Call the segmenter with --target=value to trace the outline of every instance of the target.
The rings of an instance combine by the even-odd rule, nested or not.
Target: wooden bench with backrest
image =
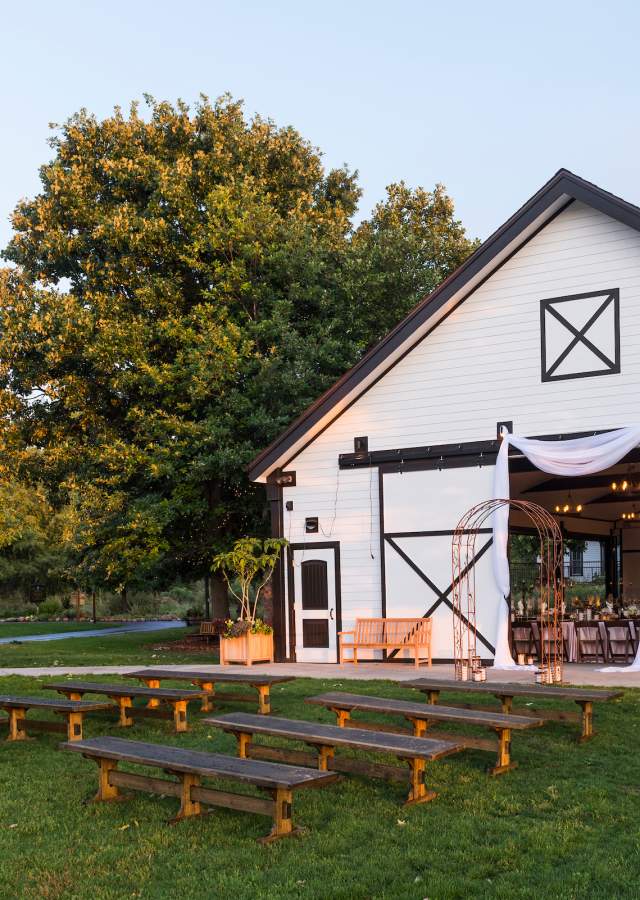
[[[488,769],[489,774],[498,775],[518,766],[511,758],[512,731],[519,731],[539,727],[543,724],[543,719],[514,715],[425,704],[416,702],[338,692],[330,692],[313,697],[307,698],[307,703],[323,706],[334,712],[339,726],[404,733],[395,727],[350,720],[353,710],[402,716],[412,723],[414,737],[424,737],[431,726],[444,721],[463,725],[484,727],[498,734],[497,740],[470,737],[460,734],[445,734],[439,731],[433,737],[462,741],[467,748],[497,752],[496,764]]]
[[[149,668],[130,673],[124,676],[141,680],[150,688],[158,688],[162,680],[189,681],[207,693],[202,702],[202,712],[210,712],[214,710],[213,700],[221,702],[255,702],[255,695],[230,693],[215,694],[215,683],[247,684],[258,692],[258,713],[269,714],[271,710],[270,699],[270,689],[272,685],[294,680],[295,676],[289,675],[268,675],[239,672],[230,672],[214,673],[202,671],[176,671]]]
[[[82,740],[83,734],[83,717],[86,713],[110,709],[112,704],[103,702],[87,702],[45,698],[8,696],[0,696],[0,708],[8,713],[7,723],[9,728],[8,740],[13,741],[27,740],[28,731],[34,730],[66,733],[68,741]],[[32,709],[50,711],[66,718],[66,723],[26,718],[27,712]]]
[[[187,716],[188,703],[197,700],[201,700],[208,695],[205,690],[191,690],[132,687],[120,684],[112,684],[77,681],[50,682],[43,687],[66,695],[70,700],[80,700],[86,693],[105,695],[115,702],[119,711],[119,726],[128,728],[134,724],[134,716],[143,716],[167,719],[173,719],[175,730],[178,734],[188,731]],[[146,707],[133,706],[134,698],[145,698],[148,702]],[[162,702],[172,707],[172,713],[158,708]]]
[[[421,738],[405,735],[356,729],[347,729],[334,725],[274,717],[267,718],[247,713],[230,713],[222,716],[206,718],[202,720],[236,736],[239,756],[273,760],[302,765],[316,764],[321,771],[349,772],[396,781],[406,781],[406,772],[398,767],[341,756],[335,759],[335,748],[342,747],[370,753],[393,755],[409,764],[410,772],[410,788],[407,804],[423,803],[435,798],[436,792],[427,790],[424,781],[426,763],[463,750],[465,745],[459,741]],[[252,744],[254,734],[268,735],[305,743],[314,749],[315,755],[303,751]]]
[[[593,736],[593,702],[616,700],[623,696],[623,691],[601,690],[588,688],[516,683],[465,682],[448,679],[424,679],[399,682],[404,687],[412,687],[426,694],[429,704],[438,704],[440,692],[457,692],[481,695],[493,695],[500,701],[503,713],[511,713],[514,697],[522,697],[536,699],[571,700],[581,707],[582,730],[579,740],[584,742]],[[544,720],[563,721],[580,721],[580,715],[562,710],[539,710],[527,707],[527,716],[541,715]],[[470,708],[483,708],[475,706]]]
[[[349,662],[358,665],[358,649],[371,649],[389,651],[412,651],[415,667],[419,667],[423,649],[430,668],[432,664],[431,647],[432,623],[431,618],[356,618],[354,630],[339,632],[339,664]],[[352,650],[352,659],[345,659],[345,650]],[[351,640],[345,641],[351,635]]]
[[[216,638],[220,638],[222,627],[219,622],[211,621],[202,621],[199,626],[199,630],[198,637],[203,639],[208,642]]]
[[[62,744],[61,748],[81,753],[99,765],[99,784],[95,801],[120,800],[120,787],[163,795],[174,796],[180,799],[180,808],[172,822],[201,814],[201,804],[216,806],[270,816],[274,822],[271,832],[262,842],[269,842],[295,833],[292,816],[293,791],[301,788],[323,786],[336,780],[336,774],[306,768],[254,761],[217,753],[198,751],[112,737],[104,737]],[[257,787],[270,795],[271,799],[256,797],[203,787],[201,783],[202,778],[219,778]],[[178,780],[170,780],[118,771],[119,761],[163,770]]]

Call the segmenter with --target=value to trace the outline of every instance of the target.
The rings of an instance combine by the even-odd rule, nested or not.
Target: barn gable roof
[[[251,480],[264,482],[270,473],[286,465],[349,406],[428,334],[451,311],[551,220],[576,199],[640,232],[640,208],[561,168],[553,177],[498,229],[454,272],[412,310],[393,330],[300,415],[279,437],[253,459],[248,468]]]

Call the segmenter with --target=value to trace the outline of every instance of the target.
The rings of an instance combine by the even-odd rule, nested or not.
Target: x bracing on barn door
[[[449,598],[456,583],[452,581],[445,591],[442,591],[396,542],[393,535],[385,535],[385,540],[418,576],[425,582],[438,598],[424,613],[424,617],[431,616],[443,602],[456,614],[453,604]],[[481,547],[462,572],[457,580],[462,579],[473,566],[481,559],[491,546],[494,538],[490,537],[485,544]],[[491,653],[495,653],[495,648],[478,630],[477,637]],[[462,613],[457,613],[465,625],[469,627],[469,623]],[[394,656],[398,651],[393,651],[389,656]]]

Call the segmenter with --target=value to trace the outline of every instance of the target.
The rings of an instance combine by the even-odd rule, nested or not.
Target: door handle
[[[331,620],[333,621],[334,618],[333,613],[333,608],[331,608],[329,613],[330,619]]]

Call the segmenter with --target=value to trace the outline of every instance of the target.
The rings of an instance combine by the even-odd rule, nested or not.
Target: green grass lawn
[[[101,629],[113,627],[118,623],[93,623],[85,621],[81,622],[20,622],[0,623],[0,638],[11,637],[16,637],[17,639],[26,638],[31,635],[37,635]]]
[[[47,641],[0,644],[0,668],[63,665],[68,666],[97,665],[118,665],[200,663],[204,665],[218,663],[217,649],[212,643],[210,653],[154,649],[158,645],[165,646],[173,641],[184,639],[187,635],[195,633],[198,629],[182,627],[144,633],[131,633]]]
[[[597,736],[588,745],[576,744],[577,725],[558,722],[514,738],[513,749],[521,768],[495,779],[483,772],[490,755],[471,751],[428,766],[427,784],[439,792],[435,802],[405,809],[405,786],[351,776],[320,790],[297,793],[294,802],[294,819],[309,830],[305,835],[262,847],[255,841],[271,827],[268,818],[223,809],[169,828],[165,823],[177,810],[177,800],[136,794],[123,803],[86,805],[82,802],[95,792],[97,767],[79,755],[56,751],[57,736],[43,734],[24,744],[6,743],[0,747],[0,841],[2,864],[0,896],[34,898],[251,898],[431,898],[628,898],[639,897],[640,837],[638,758],[640,691],[627,690],[623,701],[596,707]],[[235,739],[199,722],[200,715],[192,715],[193,728],[187,735],[173,735],[167,723],[144,720],[124,733],[127,737],[234,753]],[[339,681],[301,679],[275,688],[271,699],[275,714],[332,722],[330,712],[304,703],[304,698],[324,690],[345,688]],[[347,690],[415,699],[419,696],[390,682],[347,682]],[[42,681],[15,677],[0,679],[0,693],[38,693]],[[103,718],[87,717],[85,736],[122,732]]]

